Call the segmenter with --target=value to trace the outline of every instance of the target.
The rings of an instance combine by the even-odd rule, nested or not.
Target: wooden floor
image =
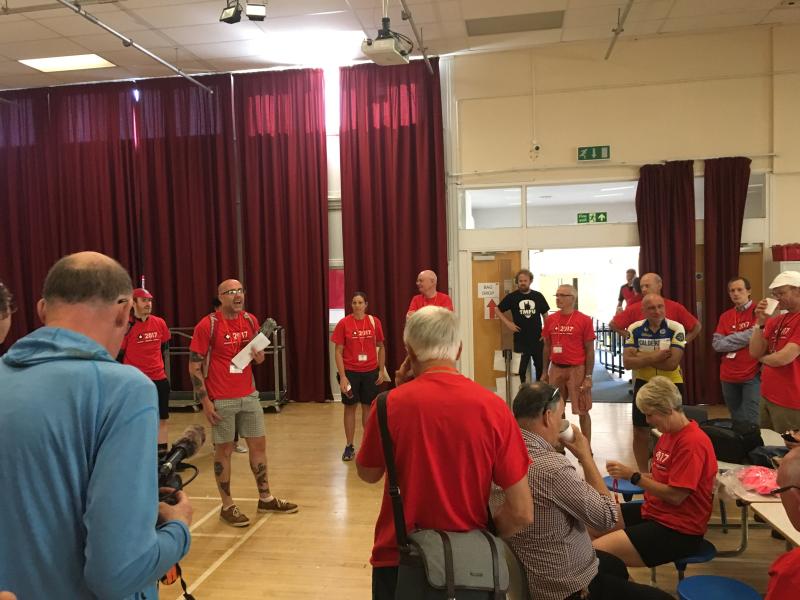
[[[256,491],[246,454],[233,454],[232,496],[251,521],[249,528],[235,529],[219,521],[220,505],[213,476],[211,447],[208,442],[193,460],[202,474],[186,489],[194,507],[192,549],[182,563],[187,583],[198,600],[303,599],[369,599],[371,569],[368,561],[383,484],[367,485],[357,478],[354,463],[343,463],[340,459],[344,444],[341,404],[287,404],[280,414],[266,413],[269,480],[274,494],[300,504],[300,511],[293,515],[256,515]],[[707,564],[689,566],[688,574],[717,574],[741,579],[763,593],[766,589],[768,565],[784,550],[784,543],[770,538],[767,529],[751,530],[749,550],[737,558],[717,559]],[[596,404],[592,411],[595,458],[603,473],[606,458],[616,458],[632,464],[630,404]],[[187,424],[205,424],[202,413],[172,412],[171,438],[176,438]],[[718,529],[711,529],[707,537],[721,550],[733,548],[738,544],[738,530],[725,535]],[[673,565],[658,567],[658,586],[673,593],[678,580]],[[161,587],[160,598],[171,600],[181,597],[180,586]],[[631,569],[631,574],[637,581],[649,582],[648,569]],[[729,516],[738,519],[738,509],[729,504]],[[712,410],[712,416],[722,416],[724,409]]]

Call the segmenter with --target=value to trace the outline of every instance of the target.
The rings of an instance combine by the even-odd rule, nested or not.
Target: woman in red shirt
[[[594,548],[616,555],[630,567],[655,566],[694,554],[700,549],[711,513],[714,484],[717,472],[717,462],[711,442],[695,421],[690,421],[683,412],[681,392],[667,377],[655,376],[641,388],[636,398],[637,407],[645,414],[648,424],[662,433],[654,449],[650,473],[642,474],[632,468],[615,461],[607,461],[607,472],[614,478],[629,480],[645,490],[645,504],[621,504],[625,528],[600,537],[593,542]]]
[[[367,298],[365,292],[354,292],[351,303],[352,313],[338,322],[331,339],[336,345],[335,357],[339,380],[342,401],[345,406],[344,421],[346,444],[342,457],[342,461],[351,461],[355,455],[354,441],[356,408],[359,403],[362,407],[362,428],[366,421],[370,406],[378,392],[378,386],[384,382],[385,365],[384,337],[380,320],[376,317],[367,314]]]

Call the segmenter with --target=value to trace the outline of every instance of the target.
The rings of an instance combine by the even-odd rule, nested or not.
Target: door
[[[488,389],[495,390],[497,377],[501,377],[504,373],[494,371],[493,367],[494,351],[512,347],[512,335],[496,317],[496,306],[503,297],[514,289],[514,276],[521,267],[521,251],[491,252],[472,253],[472,282],[471,293],[472,299],[474,380]]]

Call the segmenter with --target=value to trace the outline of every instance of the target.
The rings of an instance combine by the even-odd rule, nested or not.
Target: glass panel
[[[530,186],[526,188],[527,226],[554,226],[575,225],[579,223],[579,214],[586,214],[589,222],[626,223],[636,222],[635,199],[637,182],[633,181],[541,186]],[[601,216],[595,213],[606,213]]]
[[[521,210],[521,202],[522,190],[518,187],[510,188],[472,189],[463,190],[463,213],[461,227],[465,229],[488,229],[518,227],[522,227]]]
[[[760,173],[757,174],[751,173],[748,186],[748,191],[745,205],[744,216],[745,219],[754,218],[766,218],[766,202],[765,175]],[[700,220],[704,219],[704,177],[695,177],[694,183],[695,195],[695,216],[696,220]]]

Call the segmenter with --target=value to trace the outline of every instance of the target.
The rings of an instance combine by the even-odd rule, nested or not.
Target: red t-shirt
[[[752,380],[758,373],[761,364],[751,357],[749,351],[749,344],[733,353],[724,353],[720,361],[720,379],[725,382],[738,383]],[[745,311],[739,311],[734,308],[729,309],[721,314],[715,333],[726,336],[750,329],[757,323],[754,312],[756,304],[754,301]]]
[[[549,315],[545,320],[542,337],[550,343],[550,361],[559,365],[585,365],[585,343],[596,338],[591,318],[576,310],[568,315],[563,315],[559,312]]]
[[[338,322],[330,339],[336,344],[343,346],[342,355],[345,369],[358,372],[369,372],[378,368],[377,343],[385,341],[380,320],[376,317],[367,314],[362,320],[358,320],[351,314]]]
[[[796,600],[800,586],[800,548],[796,548],[791,551],[779,556],[771,566],[769,570],[769,580],[765,600]]]
[[[763,364],[762,372],[761,395],[774,404],[793,409],[800,409],[800,356],[790,363],[781,367],[771,367]],[[800,345],[800,313],[786,313],[774,316],[767,321],[763,334],[768,343],[768,352],[772,353],[780,350],[789,343],[794,343]]]
[[[627,284],[623,284],[620,289],[620,293],[618,298],[618,302],[622,302],[624,300],[626,307],[634,303],[642,301],[642,295],[634,290],[633,286]]]
[[[642,516],[685,534],[701,535],[705,533],[712,510],[713,489],[717,473],[717,462],[710,439],[699,427],[696,421],[691,422],[677,433],[663,433],[654,448],[651,476],[657,482],[675,487],[692,490],[690,494],[679,506],[672,505],[650,493],[645,491],[645,502],[642,508]]]
[[[677,302],[664,298],[666,318],[680,323],[684,328],[687,334],[698,324],[697,318],[688,311],[684,306]],[[627,329],[632,323],[646,318],[641,301],[632,304],[628,304],[622,312],[616,314],[610,322],[620,328]]]
[[[166,375],[161,346],[169,341],[171,337],[169,330],[164,320],[152,315],[143,321],[134,316],[132,325],[122,341],[121,350],[124,351],[123,364],[135,366],[151,379],[155,381],[166,379]]]
[[[249,314],[249,321],[242,312],[232,319],[225,319],[220,311],[213,314],[215,321],[214,339],[210,341],[211,325],[211,316],[206,316],[195,327],[189,350],[205,356],[210,352],[210,361],[205,385],[210,399],[215,400],[245,397],[255,391],[251,363],[240,373],[231,373],[231,361],[252,339],[258,331],[259,324],[255,317]]]
[[[504,490],[526,477],[530,460],[518,426],[506,404],[496,395],[456,372],[428,372],[392,390],[387,401],[388,425],[394,445],[395,458],[407,529],[436,528],[451,531],[463,531],[486,527],[488,499],[492,480]],[[398,565],[398,554],[391,501],[387,492],[388,478],[385,478],[383,501],[376,525],[371,564],[377,567]],[[374,406],[369,415],[357,461],[359,465],[369,468],[385,468],[376,410]]]
[[[427,298],[422,294],[416,295],[412,298],[407,311],[407,316],[411,316],[415,312],[421,308],[432,305],[442,307],[454,312],[452,300],[448,295],[442,292],[437,292],[433,298]]]

